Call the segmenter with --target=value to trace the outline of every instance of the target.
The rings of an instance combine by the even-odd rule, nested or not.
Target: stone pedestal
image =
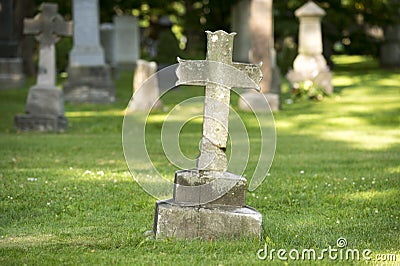
[[[63,87],[65,95],[65,100],[69,102],[80,103],[88,102],[95,103],[111,103],[115,101],[115,87],[111,77],[111,71],[109,65],[104,65],[100,66],[68,66],[68,78]]]
[[[189,239],[198,238],[202,239],[217,238],[249,238],[260,239],[262,231],[262,215],[253,208],[246,206],[245,200],[246,196],[246,178],[227,172],[204,171],[196,169],[188,170],[177,171],[175,175],[174,196],[171,200],[157,202],[155,211],[154,230],[157,239],[167,238]]]
[[[59,88],[51,86],[41,85],[37,85],[30,88],[27,100],[26,109],[26,113],[22,114],[16,115],[14,119],[16,130],[23,131],[64,132],[67,130],[68,124],[66,117],[64,115],[64,110],[63,93]]]
[[[25,80],[25,77],[23,73],[23,69],[22,62],[21,58],[0,58],[0,89],[16,88],[20,87],[24,84]]]
[[[15,126],[18,131],[28,131],[51,132],[55,132],[62,133],[67,130],[68,124],[67,120],[65,116],[57,117],[56,116],[43,114],[44,115],[23,114],[19,114],[14,117]]]
[[[197,238],[205,240],[222,238],[227,239],[238,239],[242,238],[261,239],[261,231],[262,217],[260,213],[250,207],[231,207],[227,206],[219,207],[181,207],[170,202],[166,201],[160,201],[156,203],[154,229],[157,239],[173,238],[182,239],[190,239]]]

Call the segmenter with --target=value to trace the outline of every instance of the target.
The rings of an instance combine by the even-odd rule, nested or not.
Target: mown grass
[[[274,161],[266,181],[255,191],[247,194],[247,202],[263,214],[263,240],[230,241],[226,240],[202,241],[154,240],[147,237],[146,232],[152,229],[155,199],[145,193],[131,177],[124,159],[121,142],[123,112],[131,95],[131,73],[122,73],[117,83],[117,103],[109,105],[80,105],[66,104],[65,109],[70,124],[67,134],[17,133],[13,127],[13,116],[24,111],[24,105],[31,80],[21,89],[0,91],[0,261],[1,265],[16,264],[74,264],[142,264],[146,265],[169,264],[265,264],[271,260],[261,261],[257,258],[257,252],[266,242],[269,248],[290,250],[312,248],[319,250],[335,245],[339,237],[347,238],[349,248],[363,250],[369,248],[374,254],[396,253],[398,264],[400,260],[400,92],[399,70],[379,70],[376,62],[368,58],[342,56],[334,58],[337,65],[334,72],[335,94],[321,102],[301,102],[283,106],[283,110],[275,114],[277,134],[277,148]],[[170,92],[162,98],[167,109],[183,99],[202,94],[202,89],[182,88]],[[186,127],[182,149],[192,156],[196,150],[200,134],[198,124]],[[159,141],[149,141],[152,157],[163,172],[173,174],[174,169],[158,151]],[[154,122],[149,122],[148,131],[150,138],[157,139],[161,124],[158,118],[164,116],[164,111],[153,114]],[[339,260],[330,260],[325,256],[325,264],[344,263]],[[283,98],[289,97],[286,83]],[[273,262],[281,263],[276,256]]]

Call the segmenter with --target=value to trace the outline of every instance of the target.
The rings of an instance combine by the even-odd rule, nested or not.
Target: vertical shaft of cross
[[[205,99],[203,123],[203,134],[202,138],[199,158],[197,160],[197,168],[203,170],[221,171],[226,171],[227,167],[227,159],[225,154],[228,137],[228,125],[230,94],[230,88],[217,84],[207,83],[205,90]],[[207,60],[232,65],[232,53],[234,33],[229,34],[222,31],[212,32],[207,31]]]
[[[37,79],[37,83],[40,84],[54,86],[56,82],[56,73],[55,50],[55,46],[56,45],[53,44],[49,45],[40,45],[39,56],[38,68]]]

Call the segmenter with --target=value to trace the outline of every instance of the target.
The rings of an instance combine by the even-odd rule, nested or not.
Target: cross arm
[[[24,26],[23,33],[26,34],[37,34],[41,32],[41,26],[42,20],[41,22],[40,14],[32,19],[30,18],[25,18],[24,21]]]
[[[262,71],[261,70],[262,62],[261,62],[257,64],[233,63],[233,67],[234,67],[244,73],[256,84],[257,84],[257,88],[254,88],[258,91],[260,91],[259,83],[260,83],[263,77]],[[239,86],[234,86],[237,87],[241,87]]]
[[[65,21],[59,14],[57,17],[57,19],[55,25],[55,30],[54,30],[58,35],[65,36],[71,36],[73,33],[73,22],[69,21]]]
[[[176,73],[178,80],[176,85],[193,85],[204,86],[210,83],[218,84],[230,88],[235,87],[240,88],[260,90],[259,83],[262,77],[261,69],[260,68],[261,64],[251,64],[233,63],[232,65],[214,61],[204,60],[185,60],[178,58],[179,64]]]

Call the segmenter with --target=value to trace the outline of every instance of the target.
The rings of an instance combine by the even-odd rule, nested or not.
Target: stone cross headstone
[[[110,66],[105,63],[104,51],[100,44],[99,21],[99,9],[98,0],[73,0],[74,35],[73,40],[73,47],[69,56],[68,77],[63,86],[66,101],[73,102],[79,102],[108,103],[115,101],[115,86],[111,78],[111,71]]]
[[[157,76],[153,76],[157,71],[157,63],[153,61],[149,62],[145,60],[140,59],[136,61],[136,66],[134,74],[133,83],[134,95],[132,101],[129,106],[129,110],[126,112],[139,111],[148,111],[154,108],[161,108],[162,105],[160,100],[158,100],[159,96],[159,89]]]
[[[326,62],[322,54],[323,51],[321,25],[321,18],[325,15],[325,11],[313,2],[309,0],[307,3],[295,11],[296,18],[297,16],[300,21],[298,54],[293,63],[293,70],[288,72],[287,77],[294,88],[299,87],[299,83],[307,81],[311,81],[316,87],[320,87],[324,89],[325,93],[330,94],[333,92],[333,87],[331,83],[332,75]]]
[[[58,5],[50,3],[43,3],[40,8],[41,12],[34,19],[24,19],[24,34],[33,34],[40,45],[39,50],[39,61],[37,81],[36,85],[30,88],[27,100],[26,110],[26,114],[18,115],[15,118],[15,124],[17,129],[22,131],[29,130],[61,132],[67,130],[67,120],[64,115],[64,108],[63,93],[56,85],[56,69],[55,44],[60,38],[60,36],[70,36],[72,33],[72,22],[65,22],[63,18],[57,13]]]
[[[16,31],[14,23],[14,0],[0,0],[0,69],[0,89],[15,88],[22,86],[25,80],[22,68],[22,60],[18,54],[18,43],[16,37]]]
[[[245,57],[245,50],[247,50],[247,61],[254,63],[259,62],[263,63],[261,67],[264,79],[261,82],[261,91],[262,95],[253,91],[246,92],[242,94],[239,100],[239,108],[248,111],[252,109],[256,111],[261,111],[265,106],[264,96],[273,111],[279,110],[280,106],[280,72],[276,62],[274,45],[273,22],[273,0],[241,0],[232,8],[232,28],[241,36],[239,46],[243,50],[240,57]]]
[[[120,16],[114,16],[115,33],[116,41],[115,39],[116,63],[119,68],[126,69],[132,69],[137,61],[140,57],[140,33],[138,24],[138,20],[136,17],[128,15],[124,15]]]
[[[156,206],[154,231],[157,238],[169,237],[184,238],[199,238],[206,239],[218,237],[237,238],[244,237],[259,238],[261,234],[262,217],[260,213],[246,205],[245,199],[246,189],[246,178],[227,172],[227,161],[225,153],[228,135],[228,122],[230,98],[230,87],[235,85],[220,84],[211,82],[205,82],[205,95],[203,119],[203,135],[196,169],[176,171],[175,175],[174,198],[168,201],[159,201]],[[241,73],[245,73],[255,84],[259,83],[262,77],[259,64],[232,63],[233,40],[235,33],[229,34],[223,31],[207,32],[207,51],[206,62],[216,62],[221,64],[213,69],[203,70],[208,72],[207,75],[218,75],[217,80],[223,80],[226,74],[221,65],[235,68]],[[200,85],[196,82],[183,82],[187,80],[196,80],[189,77],[196,76],[201,69],[198,69],[199,61],[193,60],[179,60],[179,66],[177,72],[179,83],[190,85]],[[259,89],[258,85],[248,88]]]

